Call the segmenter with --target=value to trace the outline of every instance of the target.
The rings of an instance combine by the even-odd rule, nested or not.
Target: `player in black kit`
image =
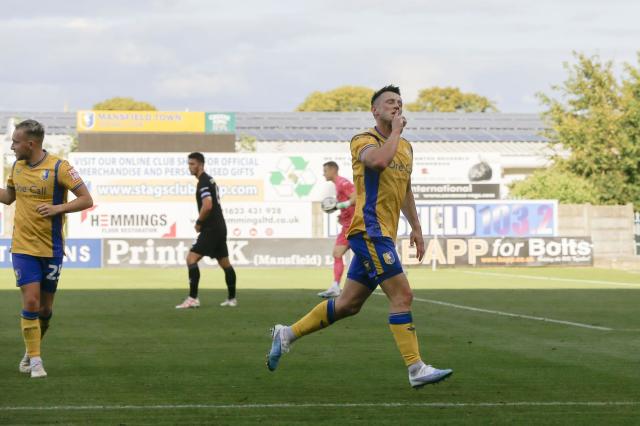
[[[215,180],[204,171],[205,160],[203,154],[198,152],[194,152],[188,155],[188,165],[190,173],[198,179],[196,191],[196,198],[199,215],[194,228],[199,234],[197,240],[186,257],[188,271],[190,291],[189,295],[176,309],[198,308],[200,304],[198,297],[198,288],[200,277],[198,263],[203,256],[215,258],[220,266],[224,271],[228,294],[227,298],[220,306],[237,307],[236,292],[236,274],[229,260],[226,240],[227,232],[226,225],[220,203],[220,194]]]

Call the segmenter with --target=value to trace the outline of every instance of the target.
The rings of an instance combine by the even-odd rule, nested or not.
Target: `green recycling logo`
[[[313,171],[307,169],[309,162],[305,161],[303,157],[295,156],[283,157],[277,162],[277,170],[271,172],[269,181],[279,196],[288,197],[296,196],[301,198],[309,195],[316,182],[316,177]]]

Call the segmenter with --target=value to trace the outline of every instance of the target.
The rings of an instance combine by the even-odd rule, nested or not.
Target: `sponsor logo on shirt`
[[[45,186],[41,187],[38,187],[35,185],[28,186],[24,185],[17,184],[16,183],[15,188],[16,193],[26,193],[24,194],[30,193],[35,195],[44,196],[47,194],[47,189]]]
[[[68,173],[70,177],[71,177],[73,181],[81,179],[80,178],[80,176],[78,172],[72,167],[68,170]]]

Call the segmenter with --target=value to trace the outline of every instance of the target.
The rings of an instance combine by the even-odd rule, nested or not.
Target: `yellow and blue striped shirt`
[[[11,252],[25,254],[40,257],[62,257],[64,253],[63,228],[65,215],[61,214],[50,217],[44,217],[35,210],[39,204],[49,204],[56,205],[66,203],[68,190],[74,190],[81,186],[83,182],[79,175],[67,161],[52,155],[46,152],[42,160],[34,164],[29,164],[24,160],[15,161],[7,181],[7,186],[15,189],[16,203]]]
[[[380,172],[366,167],[360,157],[366,148],[382,146],[385,142],[385,138],[374,128],[355,136],[351,141],[351,148],[353,175],[357,195],[355,209],[355,214],[347,234],[350,236],[365,231],[370,238],[379,237],[389,237],[396,240],[400,211],[405,198],[413,166],[413,152],[410,144],[406,139],[401,138],[395,155],[389,165]]]

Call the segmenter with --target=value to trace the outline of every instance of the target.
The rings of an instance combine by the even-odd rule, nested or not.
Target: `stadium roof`
[[[537,114],[471,113],[413,113],[407,112],[408,124],[403,135],[412,142],[442,142],[446,141],[477,142],[547,142],[540,134],[545,127]],[[348,112],[344,113],[332,112],[276,112],[272,113],[262,112],[252,113],[240,112],[236,114],[236,133],[239,138],[244,135],[255,137],[259,141],[348,141],[356,133],[372,126],[373,122],[370,112]],[[76,130],[76,112],[0,112],[0,134],[6,133],[7,122],[12,118],[24,119],[31,118],[43,122],[49,134],[74,134]]]
[[[534,114],[466,113],[407,113],[408,125],[403,135],[411,141],[476,141],[483,142],[492,141],[547,142],[540,134],[544,127],[538,115]],[[293,112],[295,113],[236,113],[236,132],[238,136],[245,135],[253,136],[260,140],[348,141],[356,133],[374,125],[370,112],[344,113]]]

